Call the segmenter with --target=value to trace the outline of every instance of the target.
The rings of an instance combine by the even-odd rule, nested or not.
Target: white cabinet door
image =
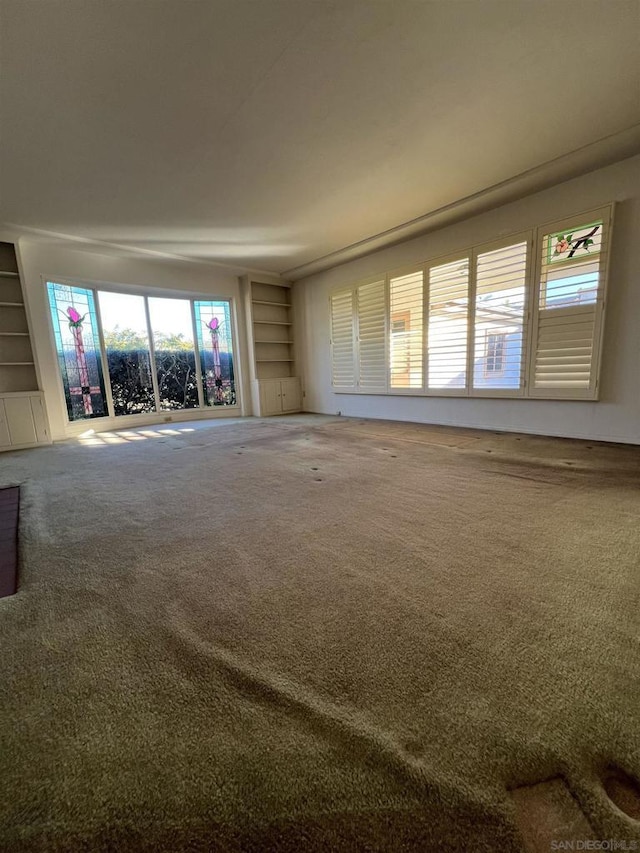
[[[302,406],[302,400],[300,380],[296,377],[280,380],[281,384],[282,404],[282,412],[296,412],[301,410]]]
[[[282,405],[280,380],[275,379],[273,380],[262,380],[260,383],[260,401],[261,407],[260,416],[276,415],[282,412]]]
[[[44,404],[41,393],[35,392],[31,394],[23,394],[7,395],[0,398],[0,450],[6,450],[15,447],[25,447],[51,443]]]
[[[0,399],[0,448],[4,448],[9,446],[11,442],[6,415],[4,404],[4,400]]]
[[[6,416],[11,443],[11,445],[16,446],[28,445],[37,443],[37,436],[33,416],[30,397],[26,396],[18,397],[6,397],[4,401]]]
[[[31,396],[30,398],[33,420],[38,443],[49,443],[49,438],[43,402],[41,396]]]

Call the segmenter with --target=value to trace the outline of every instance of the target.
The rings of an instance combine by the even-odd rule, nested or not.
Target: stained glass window
[[[199,403],[191,307],[190,300],[152,297],[148,299],[150,318],[155,351],[156,373],[161,410],[185,409],[198,407]]]
[[[540,293],[540,309],[554,309],[572,307],[576,305],[592,304],[596,302],[600,278],[600,255],[602,250],[603,222],[598,221],[572,229],[544,236],[542,271]]]
[[[99,291],[98,298],[115,416],[143,413],[156,411],[144,297],[111,292]]]
[[[100,353],[100,347],[94,297],[91,290],[56,283],[48,281],[47,286],[59,365],[61,373],[69,419],[72,421],[106,416],[105,390]]]
[[[234,374],[230,302],[153,297],[99,290],[97,298],[93,290],[49,281],[47,287],[57,352],[69,417],[71,421],[89,418],[143,414],[169,410],[194,409],[202,406],[228,406],[237,404]],[[196,338],[198,342],[199,358],[196,362]],[[103,377],[103,364],[108,370]]]
[[[234,405],[236,401],[231,326],[230,304],[225,301],[194,301],[197,338],[200,354],[205,404],[209,406]]]

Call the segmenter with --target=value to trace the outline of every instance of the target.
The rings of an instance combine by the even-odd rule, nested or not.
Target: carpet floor
[[[521,849],[510,788],[562,776],[598,838],[640,839],[640,825],[611,804],[600,780],[610,764],[640,779],[640,448],[382,422],[305,415],[265,420],[241,419],[110,433],[0,457],[0,486],[21,485],[19,592],[0,601],[0,851],[33,851],[448,851],[517,853]]]

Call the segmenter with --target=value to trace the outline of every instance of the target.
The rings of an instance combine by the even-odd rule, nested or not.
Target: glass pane
[[[431,268],[429,272],[428,368],[428,388],[433,389],[461,389],[466,388],[469,286],[469,259],[465,258],[454,262]]]
[[[546,235],[543,240],[541,281],[540,286],[540,309],[554,309],[596,303],[600,279],[600,257],[603,247],[603,235],[602,220],[562,232]]]
[[[93,292],[86,289],[48,282],[47,286],[60,372],[62,377],[69,419],[71,421],[107,416],[108,412],[105,400],[105,390],[100,355],[98,330]]]
[[[391,278],[390,283],[390,383],[393,388],[421,388],[423,383],[423,271],[418,271],[404,276]]]
[[[143,297],[100,291],[98,295],[104,342],[106,349],[108,368],[115,414],[117,416],[155,411],[155,406],[145,308]]]
[[[527,243],[523,242],[478,255],[475,318],[474,388],[519,389],[521,385],[523,334],[527,264]]]
[[[155,351],[156,370],[161,410],[166,410],[195,408],[199,406],[191,314],[191,304],[189,300],[165,298],[149,298],[149,311]]]
[[[206,405],[236,405],[231,326],[230,305],[225,301],[194,301],[197,334],[203,381],[204,401]]]
[[[580,260],[591,259],[598,256],[602,248],[602,220],[594,222],[561,232],[547,235],[545,239],[546,255],[546,265],[555,265],[575,262]]]

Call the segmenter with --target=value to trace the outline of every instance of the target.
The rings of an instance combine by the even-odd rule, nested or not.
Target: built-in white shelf
[[[242,279],[248,325],[251,362],[250,371],[254,414],[267,415],[300,410],[302,401],[300,383],[296,370],[293,334],[294,321],[290,283],[273,279],[262,280],[247,276]]]
[[[27,446],[49,440],[46,425],[46,416],[41,393],[38,389],[38,380],[29,331],[29,326],[14,244],[0,241],[0,451],[8,446]],[[33,426],[36,421],[39,425],[36,433],[30,426],[28,432],[30,437],[26,438],[20,425],[29,423]],[[16,394],[25,394],[24,403],[18,404]]]

